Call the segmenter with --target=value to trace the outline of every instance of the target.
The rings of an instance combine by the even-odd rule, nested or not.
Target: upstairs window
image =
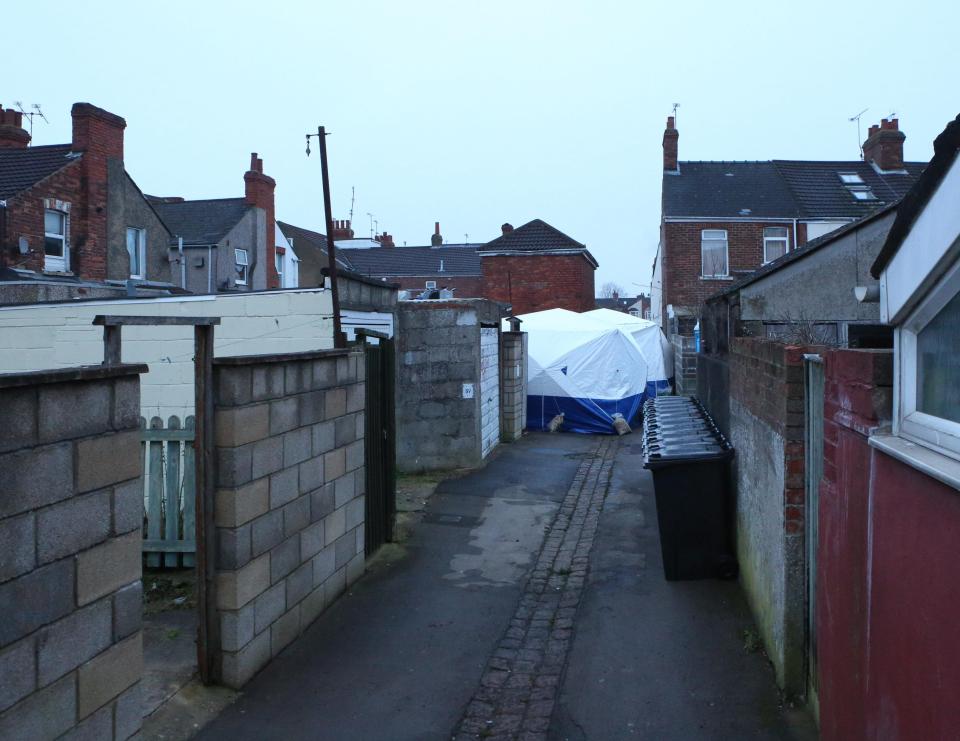
[[[788,230],[784,227],[768,227],[763,229],[764,264],[780,258],[788,252]]]
[[[843,184],[854,198],[861,201],[876,200],[876,196],[872,192],[870,188],[859,174],[848,172],[841,172],[837,174]]]
[[[276,272],[278,276],[280,287],[284,287],[283,276],[283,254],[277,252],[275,255],[275,266]]]
[[[146,255],[146,233],[144,229],[138,228],[128,227],[126,231],[126,243],[130,266],[130,277],[142,279],[146,277],[145,269]]]
[[[45,235],[44,250],[45,256],[44,269],[50,271],[65,271],[69,270],[68,216],[64,212],[47,209],[44,215]]]
[[[707,278],[725,278],[729,276],[727,230],[702,230],[701,241],[702,277]]]
[[[435,290],[437,287],[437,282],[435,281],[426,281],[425,284],[425,288],[429,290]]]
[[[249,268],[248,253],[246,249],[235,249],[235,270],[236,270],[235,285],[248,285],[248,272]]]
[[[845,185],[864,185],[864,181],[860,175],[856,173],[838,173],[841,180]]]

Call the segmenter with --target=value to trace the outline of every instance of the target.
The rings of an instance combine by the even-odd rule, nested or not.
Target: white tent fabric
[[[637,343],[647,360],[656,359],[662,361],[662,366],[654,365],[649,374],[658,379],[668,379],[673,377],[673,348],[663,332],[655,322],[621,312],[602,308],[591,311],[585,312],[584,316],[616,326],[629,333]],[[661,349],[660,354],[656,352],[655,343],[659,343]]]
[[[613,414],[620,413],[630,422],[634,421],[644,398],[667,386],[659,328],[651,322],[614,312],[615,316],[594,312],[579,314],[561,308],[521,315],[521,330],[528,332],[528,428],[545,429],[555,414],[565,413],[564,430],[612,433]]]

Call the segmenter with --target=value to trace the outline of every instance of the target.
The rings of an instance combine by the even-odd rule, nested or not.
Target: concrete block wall
[[[480,395],[481,455],[485,458],[500,441],[500,390],[499,329],[495,327],[482,327],[480,332],[481,336],[480,357]]]
[[[139,684],[142,672],[141,526],[143,514],[139,376],[147,367],[127,365],[0,375],[0,739],[53,739],[71,733],[71,738],[128,739],[140,730],[142,712]]]
[[[481,324],[496,324],[500,319],[500,306],[490,300],[464,300],[401,301],[398,306],[396,419],[398,471],[416,472],[478,466],[483,460],[481,428]],[[464,394],[464,383],[472,386],[472,398]]]
[[[805,431],[803,354],[811,349],[784,345],[775,341],[755,338],[733,338],[729,360],[729,437],[736,450],[735,466],[737,554],[740,565],[740,578],[780,686],[789,694],[799,696],[805,693],[805,513],[804,440]]]
[[[362,350],[332,350],[288,355],[217,359],[214,368],[216,459],[215,521],[217,542],[216,603],[219,616],[219,679],[224,684],[238,689],[310,625],[319,614],[364,572],[365,475],[364,458],[365,366]]]
[[[501,378],[500,382],[501,398],[501,439],[506,442],[514,441],[520,438],[526,425],[527,361],[527,332],[502,332],[501,337],[500,360]]]
[[[698,359],[694,337],[671,333],[669,338],[674,350],[674,371],[676,391],[677,395],[693,395],[697,393],[697,363]]]

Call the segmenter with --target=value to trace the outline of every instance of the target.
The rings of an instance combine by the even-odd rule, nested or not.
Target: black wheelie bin
[[[699,401],[691,397],[660,397],[646,401],[644,406],[643,441],[646,468],[652,471],[665,578],[670,581],[710,578],[734,578],[738,572],[732,545],[732,507],[729,491],[729,467],[734,451]]]

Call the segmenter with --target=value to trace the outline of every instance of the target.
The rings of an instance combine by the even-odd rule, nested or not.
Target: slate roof
[[[759,162],[680,162],[678,174],[663,174],[663,212],[665,217],[832,218],[858,219],[883,206],[897,201],[908,191],[925,167],[926,163],[904,163],[905,174],[880,174],[868,163],[861,161],[811,161],[774,160]],[[875,196],[876,200],[857,200],[838,177],[841,172],[858,174]]]
[[[642,304],[642,296],[631,297],[627,296],[622,296],[618,298],[608,297],[602,297],[595,298],[595,308],[599,309],[604,308],[617,311],[626,312],[635,304]]]
[[[427,246],[411,246],[387,248],[382,247],[367,249],[340,249],[338,255],[343,254],[356,272],[374,277],[409,277],[434,276],[438,278],[480,276],[481,272],[480,256],[478,252],[479,244],[450,244],[437,247]],[[444,266],[441,271],[441,260]]]
[[[915,221],[922,212],[945,176],[949,172],[960,153],[960,114],[934,140],[934,156],[926,170],[903,199],[886,241],[870,270],[872,276],[879,279],[883,270],[894,256],[911,229]]]
[[[186,245],[206,245],[217,244],[240,220],[250,207],[243,198],[192,200],[180,202],[166,202],[156,197],[146,196],[147,200],[151,204],[170,231],[173,240],[182,237]]]
[[[29,188],[79,158],[80,154],[72,155],[70,144],[31,147],[20,149],[0,149],[0,199],[9,198]]]

